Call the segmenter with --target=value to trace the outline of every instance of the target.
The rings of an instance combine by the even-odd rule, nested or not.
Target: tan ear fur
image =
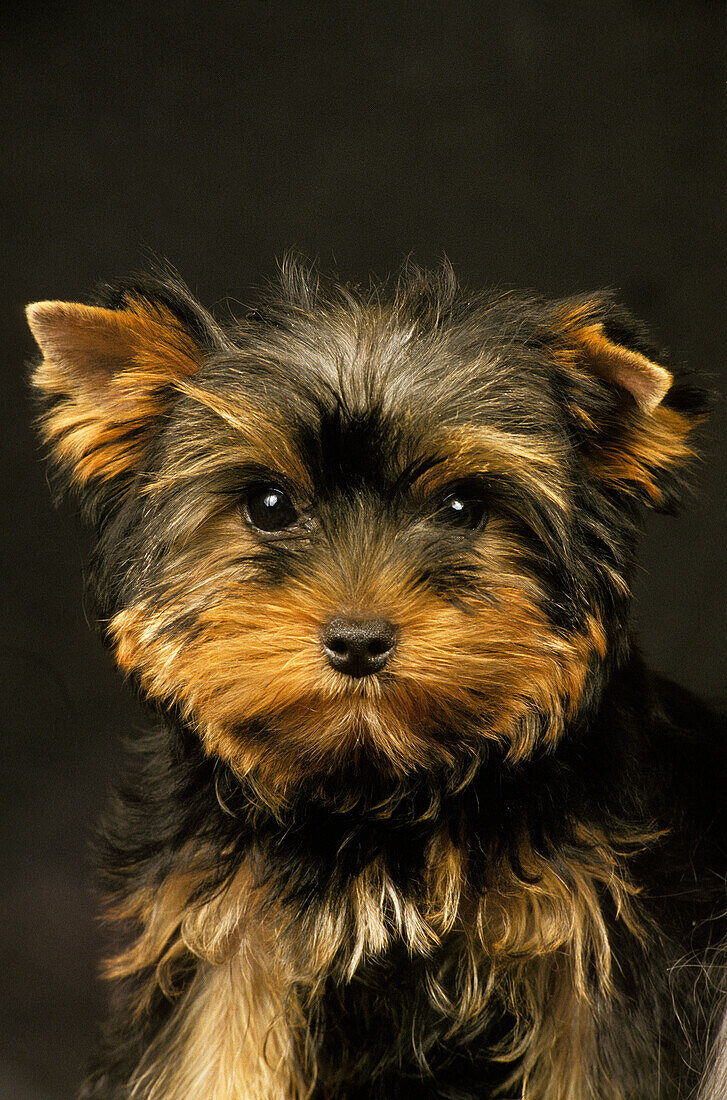
[[[613,342],[605,335],[602,323],[596,323],[579,328],[574,333],[585,356],[586,361],[594,373],[603,380],[630,393],[638,406],[646,413],[652,413],[665,397],[673,382],[671,373],[639,352],[627,348]]]
[[[41,430],[59,465],[67,469],[76,485],[83,486],[91,479],[108,480],[133,468],[152,421],[165,410],[165,390],[175,379],[192,375],[198,368],[201,353],[194,340],[168,308],[142,299],[131,299],[126,309],[116,310],[65,302],[39,302],[28,306],[26,313],[31,330],[45,358],[32,375],[32,382],[50,406],[41,421]]]
[[[643,495],[654,507],[672,502],[678,495],[682,470],[695,455],[688,438],[702,418],[700,413],[685,413],[664,400],[675,382],[670,371],[638,351],[623,346],[610,338],[598,316],[604,316],[604,304],[596,299],[565,303],[556,312],[557,341],[553,352],[572,379],[571,414],[583,433],[582,458],[591,473],[600,480]],[[595,378],[608,385],[612,397],[600,399],[588,382]]]

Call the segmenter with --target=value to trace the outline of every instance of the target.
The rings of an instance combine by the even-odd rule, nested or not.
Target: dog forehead
[[[396,425],[398,432],[430,430],[438,424],[489,423],[510,427],[530,420],[529,431],[553,411],[542,359],[523,336],[522,323],[504,324],[486,311],[466,317],[458,323],[422,324],[381,306],[376,310],[319,310],[288,324],[239,334],[236,354],[213,364],[214,382],[244,399],[259,402],[291,421],[330,428],[334,422],[341,432],[361,431],[361,425]]]
[[[557,408],[544,362],[523,334],[523,324],[489,323],[486,311],[453,323],[425,324],[380,307],[370,312],[319,310],[285,318],[285,323],[242,326],[228,351],[208,360],[195,385],[196,399],[232,427],[240,444],[238,459],[276,471],[311,491],[329,485],[369,485],[385,492],[418,469],[437,467],[441,477],[455,478],[498,468],[511,470],[515,455],[520,465],[540,464],[557,436]],[[229,455],[234,456],[239,449],[233,438]]]

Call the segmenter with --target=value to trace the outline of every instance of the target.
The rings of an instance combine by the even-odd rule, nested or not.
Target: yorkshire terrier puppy
[[[407,270],[393,286],[327,286],[298,263],[287,264],[280,285],[234,325],[220,326],[172,274],[107,287],[93,305],[40,302],[28,308],[29,324],[44,356],[32,379],[43,404],[42,432],[62,483],[75,490],[97,534],[89,576],[101,630],[120,667],[157,712],[156,728],[141,738],[102,828],[101,857],[110,920],[118,927],[119,949],[105,966],[112,988],[110,1016],[83,1096],[111,1100],[370,1100],[519,1097],[528,1100],[710,1100],[727,1097],[724,945],[727,940],[727,764],[724,726],[689,694],[647,672],[631,640],[630,589],[642,506],[670,509],[678,500],[703,402],[700,393],[663,366],[639,326],[606,295],[549,301],[517,294],[470,294],[450,273]]]

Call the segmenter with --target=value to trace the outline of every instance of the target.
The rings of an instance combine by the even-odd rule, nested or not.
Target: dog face
[[[515,295],[471,296],[458,289],[450,272],[405,275],[392,291],[320,287],[310,274],[293,265],[284,272],[282,289],[242,321],[223,331],[177,281],[152,279],[109,292],[102,307],[44,303],[28,308],[31,327],[45,356],[33,379],[46,404],[42,424],[57,466],[79,493],[99,532],[92,573],[101,623],[118,662],[153,702],[175,711],[196,729],[207,751],[280,794],[301,780],[364,765],[396,779],[424,770],[456,777],[490,746],[515,762],[556,743],[568,718],[587,706],[610,662],[622,655],[638,504],[667,505],[674,499],[697,412],[694,396],[651,358],[637,328],[605,298],[550,303]]]

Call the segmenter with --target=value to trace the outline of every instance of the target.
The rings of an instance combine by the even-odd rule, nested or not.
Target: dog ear
[[[551,349],[564,371],[566,402],[581,456],[588,473],[604,485],[632,493],[655,508],[670,509],[677,503],[684,487],[684,471],[695,454],[689,441],[694,429],[706,417],[706,394],[678,378],[662,364],[639,323],[606,296],[597,299],[574,299],[556,304]]]
[[[132,479],[138,472],[146,446],[173,399],[175,381],[195,374],[208,350],[220,344],[221,336],[213,319],[202,310],[181,285],[152,280],[107,291],[106,299],[114,308],[52,301],[34,303],[27,308],[28,323],[44,357],[31,376],[42,405],[41,431],[63,480],[73,486],[88,505],[106,488]]]

